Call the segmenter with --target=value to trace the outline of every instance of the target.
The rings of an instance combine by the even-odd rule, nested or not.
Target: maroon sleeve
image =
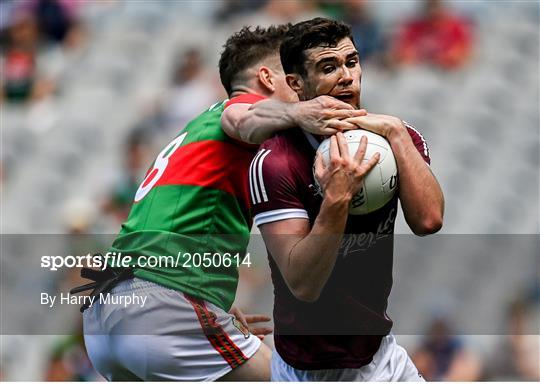
[[[431,164],[431,161],[429,153],[429,149],[426,141],[422,134],[416,130],[413,126],[406,122],[404,122],[408,132],[411,137],[414,144],[418,151],[422,156],[425,162],[429,165]]]
[[[285,150],[277,145],[272,145],[272,142],[278,142],[278,139],[270,139],[260,150],[252,161],[249,171],[250,194],[253,207],[254,222],[258,226],[266,223],[293,218],[303,218],[307,219],[308,215],[304,205],[299,198],[298,184],[291,169],[290,164],[294,157],[288,157]]]

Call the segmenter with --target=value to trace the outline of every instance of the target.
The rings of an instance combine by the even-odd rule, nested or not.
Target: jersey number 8
[[[145,197],[162,176],[169,162],[169,159],[180,146],[185,138],[188,132],[185,132],[174,139],[160,152],[155,161],[152,169],[150,170],[138,189],[136,193],[134,201],[138,202]]]

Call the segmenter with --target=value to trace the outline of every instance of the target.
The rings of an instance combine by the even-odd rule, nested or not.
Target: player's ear
[[[263,87],[267,89],[270,93],[274,93],[275,91],[275,86],[273,77],[272,72],[268,67],[262,66],[261,66],[258,71],[257,76],[259,81]]]
[[[290,88],[295,91],[300,96],[303,92],[303,88],[304,84],[303,80],[301,76],[297,74],[289,74],[287,75],[286,76],[286,81]]]

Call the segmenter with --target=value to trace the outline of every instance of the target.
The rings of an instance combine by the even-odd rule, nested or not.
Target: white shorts
[[[111,292],[111,298],[127,297],[134,295],[147,298],[144,304],[134,302],[130,305],[105,303],[97,301],[83,313],[86,350],[93,365],[107,380],[184,381],[210,381],[218,379],[249,359],[260,347],[261,341],[241,327],[231,314],[208,302],[190,297],[182,293],[136,278],[119,283]]]
[[[372,362],[367,365],[360,368],[335,369],[317,370],[302,370],[296,369],[286,363],[274,349],[272,356],[271,369],[272,381],[292,381],[296,382],[303,381],[313,381],[317,382],[328,381],[343,381],[396,382],[400,381],[419,382],[425,381],[409,357],[405,349],[397,344],[393,335],[387,335],[381,342],[381,346],[374,356]]]

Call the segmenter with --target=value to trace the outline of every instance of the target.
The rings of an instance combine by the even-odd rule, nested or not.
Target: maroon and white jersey
[[[275,295],[274,305],[275,341],[276,350],[287,363],[295,368],[305,370],[322,369],[358,368],[369,363],[379,347],[382,338],[390,332],[393,323],[386,314],[387,302],[392,284],[393,244],[394,221],[397,215],[397,194],[390,202],[380,209],[367,215],[349,216],[343,241],[333,271],[318,300],[312,303],[298,301],[290,291],[271,255],[269,259]],[[254,221],[257,226],[281,220],[304,217],[313,225],[318,214],[322,200],[316,191],[312,170],[315,153],[319,143],[314,137],[298,129],[291,129],[278,134],[262,144],[250,167],[250,195],[253,205]],[[408,130],[416,146],[426,162],[430,162],[428,149],[422,136],[408,125]]]

